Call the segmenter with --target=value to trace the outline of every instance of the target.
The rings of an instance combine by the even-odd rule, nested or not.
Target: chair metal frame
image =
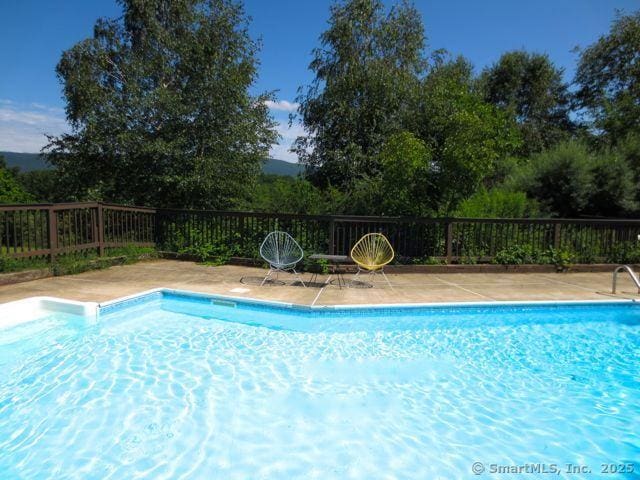
[[[372,278],[378,273],[382,274],[388,285],[392,287],[391,283],[386,275],[384,271],[384,266],[391,262],[395,258],[395,253],[391,244],[387,238],[382,233],[367,233],[352,247],[350,254],[351,258],[358,265],[358,270],[351,281],[350,287],[362,272],[367,272]]]
[[[278,276],[278,272],[291,272],[299,280],[303,287],[307,287],[306,286],[300,275],[295,269],[296,265],[304,258],[304,252],[302,248],[291,235],[283,231],[273,231],[266,236],[260,247],[260,255],[269,265],[270,269],[260,285],[263,286],[270,277],[275,273],[277,281]]]

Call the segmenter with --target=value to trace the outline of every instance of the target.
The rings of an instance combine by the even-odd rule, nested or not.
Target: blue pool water
[[[559,471],[555,478],[640,478],[640,305],[618,304],[571,306],[517,306],[315,311],[293,308],[278,308],[160,293],[104,310],[97,321],[60,313],[0,331],[0,479],[78,478],[147,479],[371,479],[538,478],[536,470]],[[476,478],[471,467],[481,461],[484,472]],[[508,468],[522,468],[520,475]]]

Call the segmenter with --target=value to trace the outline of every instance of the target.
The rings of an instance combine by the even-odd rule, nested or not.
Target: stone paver
[[[232,266],[211,267],[193,263],[168,260],[157,260],[74,275],[42,279],[19,284],[0,286],[0,303],[35,296],[49,296],[84,301],[102,302],[160,287],[188,290],[197,292],[282,301],[308,305],[452,302],[554,300],[603,300],[611,298],[640,298],[630,280],[625,276],[619,277],[619,295],[610,295],[611,273],[575,273],[519,274],[513,273],[389,274],[391,288],[378,276],[372,288],[338,288],[334,277],[319,274],[307,288],[303,288],[290,275],[280,274],[281,284],[259,286],[266,271],[259,268]],[[311,274],[304,274],[305,281],[311,281]]]

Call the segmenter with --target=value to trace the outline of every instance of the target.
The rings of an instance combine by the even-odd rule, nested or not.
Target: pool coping
[[[573,300],[555,301],[551,300],[529,301],[494,301],[460,302],[402,303],[326,305],[309,305],[247,297],[239,297],[227,295],[196,292],[186,290],[167,288],[154,288],[104,302],[83,302],[48,296],[37,296],[0,304],[0,328],[14,326],[38,318],[33,314],[67,313],[85,316],[90,319],[97,319],[102,311],[107,311],[143,301],[147,296],[169,294],[225,301],[242,304],[271,306],[269,307],[309,311],[330,311],[408,309],[441,308],[481,308],[503,306],[549,306],[576,305],[639,304],[640,299]]]
[[[197,292],[186,290],[160,287],[144,291],[134,294],[103,302],[97,304],[99,309],[127,302],[158,293],[166,293],[203,298],[226,300],[241,303],[270,305],[276,307],[284,307],[309,310],[371,309],[408,308],[449,307],[483,307],[503,305],[508,306],[518,306],[537,305],[541,306],[562,304],[571,305],[590,305],[640,303],[640,299],[617,298],[598,300],[564,300],[558,301],[552,300],[512,301],[441,302],[380,303],[372,304],[344,304],[322,305],[310,305],[272,300],[259,299],[251,297],[242,297],[220,294]]]

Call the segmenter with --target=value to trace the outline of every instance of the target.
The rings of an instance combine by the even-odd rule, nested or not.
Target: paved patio
[[[550,273],[546,274],[526,273],[425,274],[409,273],[387,275],[393,286],[388,286],[379,278],[372,288],[339,288],[334,276],[319,275],[306,289],[296,283],[292,276],[284,274],[279,277],[286,283],[259,285],[267,270],[257,268],[234,266],[211,267],[183,261],[157,260],[67,276],[49,278],[0,287],[0,303],[35,296],[51,296],[75,300],[102,302],[159,287],[166,287],[208,293],[276,300],[309,305],[443,302],[566,300],[604,300],[612,298],[640,298],[629,277],[620,275],[618,295],[611,295],[611,273]],[[312,279],[310,274],[303,274],[304,281]]]

